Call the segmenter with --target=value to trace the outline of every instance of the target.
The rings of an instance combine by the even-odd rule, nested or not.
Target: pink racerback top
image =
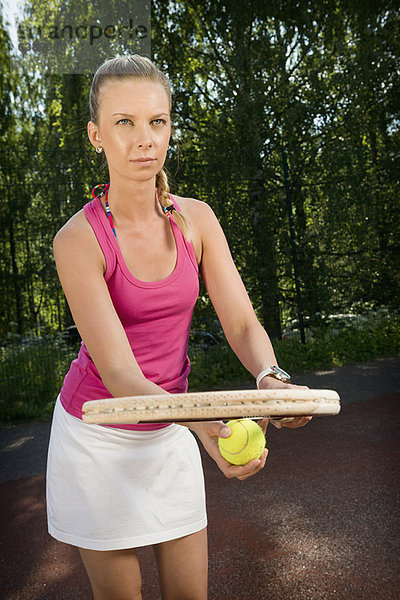
[[[177,258],[174,270],[167,278],[158,281],[146,282],[135,278],[128,269],[101,203],[100,199],[96,198],[84,206],[85,214],[95,234],[105,258],[106,266],[105,278],[113,304],[122,323],[136,359],[145,377],[170,393],[183,393],[187,391],[190,362],[187,354],[189,333],[193,311],[199,291],[198,267],[193,245],[187,241],[171,215],[170,219],[177,250]],[[82,406],[85,401],[113,397],[104,385],[83,341],[78,356],[73,362],[64,380],[60,397],[63,407],[72,415],[82,419]],[[117,425],[118,428],[136,430],[154,430],[169,426],[168,424]],[[178,211],[180,209],[171,195],[170,197]]]

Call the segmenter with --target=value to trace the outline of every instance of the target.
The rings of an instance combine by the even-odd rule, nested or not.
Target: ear
[[[90,141],[95,148],[101,145],[101,138],[98,127],[93,121],[89,121],[87,129],[88,129],[88,136]]]

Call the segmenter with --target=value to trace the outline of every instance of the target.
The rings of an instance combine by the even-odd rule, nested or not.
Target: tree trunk
[[[23,333],[22,303],[20,288],[20,279],[17,262],[16,253],[16,247],[15,243],[13,222],[10,218],[8,227],[9,231],[10,249],[12,267],[13,279],[13,283],[15,295],[16,323],[17,321],[17,333],[22,336]]]
[[[274,236],[272,227],[271,212],[268,208],[266,201],[261,169],[255,176],[252,182],[249,186],[249,192],[250,204],[253,215],[253,224],[254,246],[256,253],[256,257],[254,267],[256,269],[261,301],[261,317],[265,328],[271,337],[281,337],[278,282],[276,271],[276,256],[274,244]]]

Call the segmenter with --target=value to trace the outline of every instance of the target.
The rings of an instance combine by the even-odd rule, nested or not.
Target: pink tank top
[[[135,357],[145,377],[170,393],[183,393],[187,391],[190,362],[187,354],[189,333],[193,311],[199,291],[198,267],[193,245],[187,241],[171,215],[170,220],[174,235],[177,251],[177,259],[174,271],[166,278],[158,281],[146,282],[139,280],[132,275],[128,269],[99,198],[84,205],[85,214],[94,232],[105,257],[106,265],[105,279],[115,308],[125,330]],[[113,397],[104,385],[83,341],[78,356],[73,362],[64,380],[60,397],[61,403],[68,413],[82,419],[82,404],[89,400]],[[161,429],[169,424],[118,425],[117,428],[136,430],[150,430]],[[177,211],[180,208],[171,196]]]

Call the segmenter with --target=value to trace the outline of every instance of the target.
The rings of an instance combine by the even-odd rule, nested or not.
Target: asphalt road
[[[314,387],[336,389],[341,396],[342,410],[337,417],[315,419],[303,429],[278,431],[270,425],[267,434],[267,446],[270,451],[266,467],[259,475],[244,482],[226,480],[211,459],[202,451],[208,499],[210,564],[209,600],[400,600],[400,444],[400,357],[392,357],[326,371],[319,371],[298,376],[296,382]],[[90,586],[75,549],[55,541],[47,535],[45,508],[45,467],[49,428],[47,423],[0,428],[1,483],[0,488],[0,597],[4,600],[47,600],[91,599]],[[143,600],[156,600],[159,595],[155,565],[151,548],[140,550],[144,582]]]

